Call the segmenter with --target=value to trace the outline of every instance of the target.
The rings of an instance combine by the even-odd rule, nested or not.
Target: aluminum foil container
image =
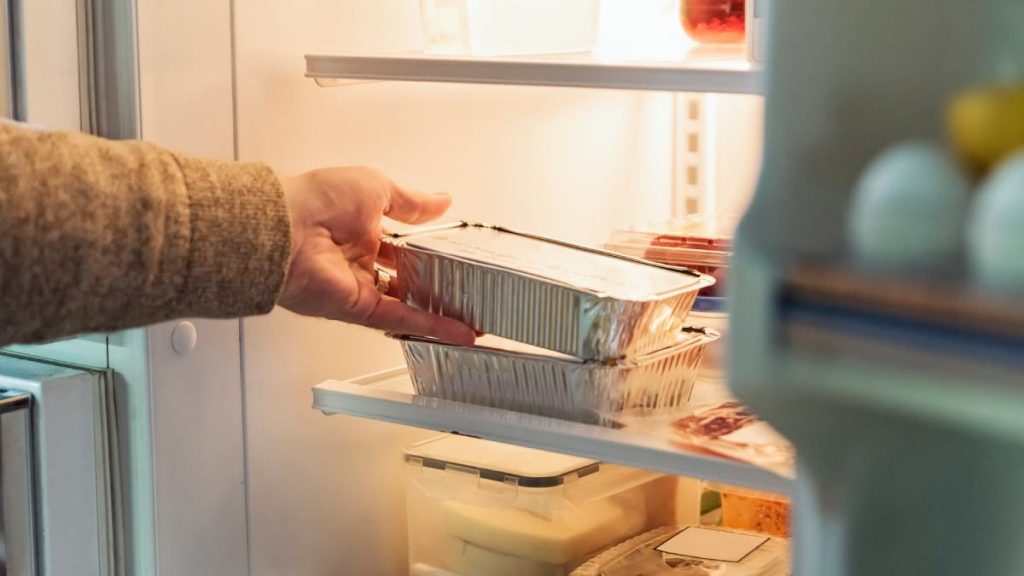
[[[665,349],[634,358],[608,361],[586,361],[535,347],[488,336],[482,337],[474,347],[461,347],[413,336],[395,336],[401,343],[416,391],[421,395],[587,423],[614,424],[617,417],[648,415],[685,407],[688,403],[705,346],[719,337],[717,333],[708,329],[688,328],[677,335],[677,343]]]
[[[479,331],[585,359],[612,359],[644,354],[671,346],[686,323],[686,317],[700,289],[713,284],[713,278],[692,271],[488,225],[459,223],[391,235],[384,240],[393,246],[402,299],[412,306],[462,321]]]

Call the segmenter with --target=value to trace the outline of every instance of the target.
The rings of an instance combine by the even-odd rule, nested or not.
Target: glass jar
[[[745,8],[746,0],[681,0],[681,18],[684,30],[691,39],[700,43],[728,44],[743,43],[746,37]]]

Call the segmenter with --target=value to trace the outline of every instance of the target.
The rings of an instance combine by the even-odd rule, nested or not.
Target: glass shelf
[[[329,380],[314,387],[314,407],[328,414],[342,414],[446,432],[452,432],[541,449],[570,454],[676,475],[693,477],[783,494],[791,494],[795,480],[752,465],[687,448],[674,442],[667,426],[660,433],[649,430],[617,429],[578,423],[421,396],[414,392],[405,366],[347,381]]]
[[[748,62],[741,52],[726,50],[707,52],[685,58],[644,61],[624,61],[590,53],[523,57],[474,57],[415,54],[347,54],[306,56],[306,76],[314,79],[322,86],[333,86],[353,80],[377,80],[547,86],[687,92],[759,94],[761,90],[761,73]]]

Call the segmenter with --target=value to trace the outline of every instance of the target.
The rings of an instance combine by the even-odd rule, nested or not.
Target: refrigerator
[[[1016,0],[868,2],[757,0],[747,3],[749,47],[713,48],[688,42],[680,26],[680,3],[669,0],[603,0],[593,52],[537,56],[439,55],[425,52],[424,16],[432,7],[489,4],[470,0],[177,0],[16,0],[5,3],[7,115],[27,123],[115,138],[141,138],[175,150],[213,158],[266,162],[281,176],[333,165],[372,165],[408,188],[449,191],[456,202],[447,218],[489,222],[598,247],[619,227],[697,216],[740,219],[730,271],[728,377],[729,390],[794,442],[799,456],[796,478],[736,460],[681,448],[667,438],[422,397],[412,391],[398,343],[367,329],[275,311],[265,316],[232,320],[183,319],[117,334],[84,336],[42,346],[16,346],[3,351],[25,371],[61,368],[90,381],[106,451],[76,468],[78,474],[99,468],[106,483],[91,513],[111,520],[89,543],[98,560],[53,569],[44,548],[43,525],[60,523],[34,511],[35,561],[24,574],[400,575],[410,573],[406,448],[450,432],[663,474],[730,484],[794,497],[793,572],[812,576],[898,574],[1011,573],[1022,564],[1013,537],[1022,523],[1017,488],[1019,332],[952,329],[933,311],[908,328],[901,310],[846,290],[866,282],[847,269],[843,227],[853,182],[870,157],[895,140],[940,137],[942,105],[957,88],[1024,74],[1024,49],[1016,29],[1024,15]],[[557,6],[535,0],[497,1],[517,17]],[[896,287],[958,303],[957,291],[901,282]],[[1008,318],[1019,318],[1019,300],[998,301]],[[33,503],[48,489],[35,480]],[[991,361],[990,347],[1012,351]],[[33,407],[43,401],[29,386]]]

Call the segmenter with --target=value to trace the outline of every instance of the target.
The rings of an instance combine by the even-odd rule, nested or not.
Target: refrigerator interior
[[[899,8],[906,15],[935,14],[908,34],[904,19],[893,18],[891,2],[785,2],[770,27],[766,165],[755,203],[738,235],[733,318],[741,337],[731,339],[732,384],[745,401],[782,424],[812,465],[801,470],[800,521],[807,528],[797,561],[807,574],[841,574],[850,549],[871,574],[889,558],[879,547],[904,560],[909,546],[923,551],[963,532],[942,529],[968,507],[1000,535],[1019,533],[1018,489],[1019,367],[985,364],[964,354],[944,355],[851,338],[841,329],[804,331],[783,319],[778,294],[801,287],[789,264],[811,257],[842,269],[842,224],[851,183],[868,157],[895,137],[936,136],[941,100],[953,88],[995,77],[1019,77],[1024,67],[1016,25],[1024,15],[1018,1],[914,0]],[[451,217],[485,220],[591,244],[602,242],[614,227],[687,212],[736,214],[749,202],[760,156],[762,111],[759,97],[677,94],[671,92],[349,81],[327,90],[302,74],[304,54],[417,52],[422,44],[417,0],[184,1],[169,3],[21,1],[25,30],[24,89],[29,122],[67,130],[84,129],[78,7],[103,4],[136,11],[139,133],[149,141],[203,156],[267,162],[283,175],[323,165],[364,164],[380,168],[406,186],[450,191],[457,201]],[[401,448],[435,433],[347,416],[327,417],[311,409],[311,383],[354,379],[402,364],[396,345],[367,330],[306,319],[279,310],[268,316],[237,321],[192,321],[202,345],[190,356],[171,349],[176,323],[53,345],[39,353],[51,358],[116,369],[123,379],[123,434],[132,573],[309,574],[337,573],[402,574],[406,569]],[[541,421],[523,419],[492,425],[502,436],[569,452],[613,451],[668,471],[688,467],[774,486],[780,478],[572,425],[536,433]],[[629,16],[640,5],[665,15],[675,10],[673,2],[606,0],[603,54],[643,57],[679,47],[664,27],[642,29],[652,21]],[[325,389],[361,398],[359,409],[388,420],[410,415],[400,404],[343,382]],[[487,413],[450,413],[441,405],[415,414],[426,428],[485,427]],[[879,458],[835,460],[833,427],[861,431],[856,447]],[[864,498],[873,498],[872,517],[909,538],[882,541],[855,523]],[[953,544],[996,553],[1017,549],[981,530]],[[875,478],[909,462],[918,462],[917,473],[894,476],[880,505]],[[748,93],[759,73],[715,79]],[[935,286],[913,288],[963,304]],[[960,493],[959,506],[933,506]],[[997,304],[984,295],[971,295],[970,303]],[[939,63],[919,82],[923,62]],[[915,512],[891,518],[909,503]],[[1020,311],[1014,299],[998,305]],[[850,487],[849,478],[872,479]]]
[[[605,242],[613,227],[667,218],[688,187],[681,161],[699,165],[716,187],[698,186],[690,175],[691,210],[717,201],[722,211],[740,211],[752,192],[760,145],[760,100],[756,97],[530,87],[360,82],[324,89],[302,75],[301,58],[306,53],[399,52],[421,49],[419,12],[415,0],[302,1],[286,5],[268,0],[235,4],[237,151],[239,159],[267,161],[282,175],[328,165],[372,165],[408,187],[451,192],[456,201],[449,217],[492,222],[589,244]],[[435,433],[343,416],[326,417],[310,408],[309,384],[329,378],[350,378],[402,364],[397,345],[368,330],[307,319],[279,310],[268,316],[243,320],[243,349],[250,573],[255,575],[348,573],[399,574],[406,570],[401,447]],[[685,128],[707,136],[707,145],[687,153],[685,145],[672,146]],[[689,97],[718,113],[675,122],[675,111],[686,111]]]
[[[326,90],[302,74],[306,53],[418,52],[423,44],[417,0],[302,0],[287,4],[266,0],[244,2],[192,0],[167,3],[97,1],[122,15],[134,12],[135,60],[137,101],[131,104],[141,138],[179,151],[215,158],[268,162],[281,176],[321,166],[362,164],[379,168],[407,187],[451,192],[456,203],[449,217],[488,221],[589,244],[601,244],[615,227],[658,220],[684,212],[738,213],[749,200],[760,157],[761,102],[758,96],[683,94],[668,92],[356,81]],[[400,574],[406,572],[404,481],[400,449],[436,432],[343,416],[327,417],[311,408],[310,385],[327,379],[359,377],[402,364],[398,346],[365,329],[297,317],[280,309],[267,316],[236,321],[182,320],[115,335],[87,337],[19,351],[116,371],[125,484],[127,574]],[[25,92],[29,122],[52,128],[84,131],[89,116],[83,93],[81,5],[65,1],[23,2]],[[674,2],[605,0],[599,51],[608,56],[645,58],[681,48]],[[172,348],[173,334],[187,323],[198,333],[198,347],[185,353]]]

